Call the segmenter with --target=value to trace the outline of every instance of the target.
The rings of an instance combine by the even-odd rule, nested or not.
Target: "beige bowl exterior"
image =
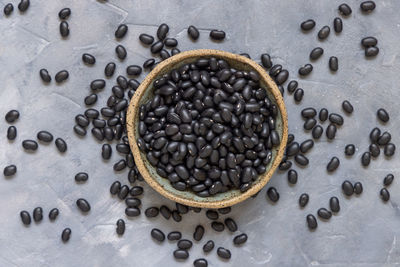
[[[264,69],[257,63],[243,56],[219,50],[202,49],[183,52],[169,58],[160,63],[149,73],[141,84],[137,89],[131,100],[127,113],[126,126],[131,150],[133,154],[137,168],[147,183],[154,189],[162,195],[171,200],[188,206],[213,209],[231,206],[243,201],[255,194],[263,188],[270,179],[276,169],[281,161],[286,147],[288,132],[287,114],[283,99],[277,86]],[[204,198],[199,197],[191,191],[180,191],[173,188],[168,179],[160,177],[156,172],[154,167],[147,161],[145,154],[140,151],[137,145],[139,113],[139,107],[153,97],[153,81],[160,77],[164,74],[187,63],[195,62],[199,57],[214,57],[226,60],[231,66],[240,70],[255,70],[260,76],[260,83],[262,87],[266,89],[268,96],[278,107],[279,112],[276,121],[276,128],[280,137],[281,143],[278,148],[272,148],[272,161],[268,164],[266,172],[258,177],[249,190],[243,193],[238,190],[230,190],[227,192]]]

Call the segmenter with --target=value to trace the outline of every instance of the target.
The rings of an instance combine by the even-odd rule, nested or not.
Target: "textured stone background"
[[[30,9],[22,16],[17,10],[8,18],[0,17],[0,110],[2,115],[11,109],[18,109],[22,115],[17,123],[18,137],[14,142],[8,142],[5,135],[8,125],[3,121],[0,125],[0,161],[3,167],[14,162],[18,167],[18,174],[12,179],[0,179],[0,266],[191,266],[194,259],[204,256],[201,248],[208,239],[214,239],[217,245],[231,249],[232,258],[227,264],[218,259],[215,250],[207,256],[210,266],[392,266],[400,263],[400,234],[399,183],[400,173],[398,152],[390,161],[381,156],[365,168],[361,167],[360,156],[368,148],[368,132],[377,125],[391,132],[395,143],[399,144],[400,50],[400,1],[377,0],[377,9],[370,15],[362,15],[359,9],[360,0],[349,1],[354,13],[344,20],[344,30],[339,36],[333,33],[323,42],[317,41],[316,32],[324,25],[331,25],[342,0],[256,1],[203,1],[111,0],[106,2],[90,1],[32,0]],[[180,50],[200,48],[216,48],[239,53],[247,52],[258,61],[261,52],[271,53],[274,63],[282,63],[297,80],[297,69],[308,61],[309,52],[316,46],[323,46],[325,55],[314,64],[314,73],[298,82],[306,92],[302,105],[296,105],[291,96],[285,97],[289,113],[290,132],[295,133],[298,142],[310,137],[303,131],[299,111],[306,106],[326,107],[331,111],[341,112],[341,101],[349,99],[356,110],[351,116],[345,116],[345,124],[338,132],[334,142],[327,142],[324,136],[308,155],[310,162],[309,168],[294,167],[299,171],[299,183],[289,187],[285,174],[276,173],[268,185],[277,187],[281,198],[275,206],[265,200],[265,189],[255,199],[251,199],[234,208],[231,215],[238,223],[240,230],[248,234],[250,240],[240,249],[232,245],[232,233],[216,233],[210,229],[204,213],[186,215],[180,224],[159,217],[151,220],[143,216],[127,220],[126,234],[119,238],[115,233],[115,221],[124,217],[124,204],[109,196],[109,185],[116,179],[126,182],[127,172],[115,174],[111,166],[119,159],[116,152],[109,163],[102,162],[100,155],[101,145],[90,136],[79,138],[72,131],[75,115],[84,111],[83,97],[89,94],[89,81],[102,77],[105,64],[115,58],[114,49],[116,42],[113,35],[117,25],[122,22],[129,24],[129,34],[122,42],[128,50],[128,59],[117,67],[117,73],[125,73],[125,65],[140,64],[151,56],[149,50],[139,45],[138,35],[143,32],[154,34],[159,24],[166,21],[170,26],[170,36],[178,38]],[[190,259],[183,263],[176,263],[172,255],[175,245],[167,241],[160,245],[151,240],[149,232],[155,226],[166,232],[180,229],[185,237],[191,237],[195,224],[207,225],[205,237],[190,250]],[[37,131],[46,129],[68,141],[68,152],[64,155],[59,154],[54,145],[41,145],[36,153],[26,154],[21,147],[22,139],[35,138]],[[339,196],[342,211],[328,222],[320,222],[316,232],[310,232],[305,223],[305,216],[321,207],[328,207],[329,198],[334,195]],[[38,72],[44,66],[52,75],[64,68],[70,72],[70,79],[60,87],[55,84],[44,85],[39,78]],[[32,211],[35,206],[42,206],[46,214],[43,222],[24,227],[19,219],[19,211],[25,209]],[[370,36],[378,37],[380,52],[376,59],[365,59],[360,44],[361,37]],[[347,199],[341,194],[340,186],[344,179],[363,182],[365,192],[360,196]],[[58,11],[67,6],[73,10],[69,21],[71,33],[67,41],[60,39]],[[396,178],[390,187],[391,199],[386,205],[378,198],[383,176],[392,171]],[[172,209],[172,204],[144,185],[143,208],[167,202]],[[210,42],[207,31],[212,28],[227,30],[227,39],[221,44]],[[74,204],[78,197],[86,197],[93,207],[89,215],[81,215]],[[384,105],[391,114],[391,121],[383,126],[376,120],[375,111]],[[195,44],[187,38],[186,29],[191,23],[202,29],[200,39]],[[332,156],[338,156],[342,162],[335,174],[326,174],[325,166]],[[299,22],[312,17],[318,24],[310,33],[301,34]],[[93,68],[84,66],[80,57],[86,51],[96,56],[97,62]],[[329,73],[328,60],[332,54],[339,58],[340,70],[335,74]],[[346,143],[354,143],[358,149],[354,158],[345,159],[343,151]],[[84,170],[91,176],[86,184],[79,185],[74,182],[74,174]],[[310,193],[310,202],[303,211],[298,208],[298,196],[304,192]],[[61,242],[60,235],[64,227],[72,227],[72,238],[66,245]],[[47,218],[48,210],[57,206],[61,213],[56,222],[50,223]],[[104,105],[107,94],[101,92],[97,107]],[[108,80],[106,91],[110,89],[115,80]],[[1,8],[10,0],[0,0]],[[16,10],[17,1],[12,1]]]

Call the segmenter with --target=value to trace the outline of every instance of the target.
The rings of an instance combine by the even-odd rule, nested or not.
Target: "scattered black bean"
[[[89,177],[87,173],[83,172],[80,172],[76,174],[75,177],[75,181],[78,182],[85,182],[87,181]]]
[[[60,83],[68,79],[69,75],[68,71],[64,70],[62,70],[57,73],[56,73],[55,77],[55,81],[58,83]]]
[[[38,132],[37,136],[38,140],[43,141],[41,142],[46,142],[46,143],[54,141],[53,140],[53,136],[50,132],[46,131],[41,131],[39,132]]]
[[[304,193],[300,195],[299,200],[299,205],[302,209],[303,208],[308,204],[309,200],[309,195],[306,193]]]
[[[369,36],[370,37],[366,37],[361,40],[361,43],[364,48],[373,47],[377,45],[378,41],[375,37]]]
[[[231,207],[226,207],[224,208],[219,208],[218,211],[220,214],[227,214],[231,212]]]
[[[33,218],[35,222],[40,222],[43,218],[43,209],[40,207],[38,207],[34,209],[33,212]]]
[[[187,250],[179,249],[178,249],[174,251],[173,254],[176,259],[187,259],[189,256],[189,254]]]
[[[24,12],[29,8],[30,4],[30,0],[21,0],[19,4],[18,3],[18,8],[20,12]]]
[[[339,12],[343,15],[345,16],[349,16],[352,12],[352,10],[349,5],[348,5],[344,3],[342,4],[338,7]]]
[[[71,11],[70,8],[64,8],[59,11],[58,15],[61,20],[65,20],[66,19],[71,15]]]
[[[280,196],[275,187],[269,187],[267,191],[267,195],[270,200],[275,203],[278,201]]]
[[[125,209],[125,213],[127,217],[136,217],[140,215],[140,213],[141,213],[139,208],[135,207],[128,207]]]
[[[298,71],[299,75],[304,76],[308,75],[312,72],[313,68],[314,67],[310,64],[307,64],[302,67],[300,67]]]
[[[164,45],[165,44],[161,41],[158,41],[154,43],[151,46],[151,52],[154,54],[158,53],[163,49]]]
[[[207,218],[211,220],[217,220],[219,217],[218,213],[214,210],[207,210],[206,213]]]
[[[207,253],[213,250],[214,246],[215,246],[214,241],[210,240],[206,242],[203,247],[203,251],[206,253]]]
[[[128,30],[128,26],[125,24],[120,24],[115,32],[115,38],[120,39],[122,39],[126,34]]]
[[[348,144],[347,146],[346,144],[345,150],[345,154],[346,156],[350,156],[354,155],[355,151],[355,146],[352,144]]]
[[[343,29],[343,24],[341,18],[337,17],[336,17],[333,22],[335,32],[337,33],[341,33]]]
[[[389,143],[391,139],[391,134],[389,132],[385,132],[381,134],[377,141],[377,143],[380,145],[385,145]]]
[[[225,39],[226,34],[225,33],[224,31],[220,30],[212,30],[209,35],[211,39],[218,40],[218,41],[221,40]]]
[[[387,111],[385,109],[381,108],[377,110],[377,116],[380,121],[385,122],[389,121],[389,115]]]
[[[80,126],[81,125],[75,125],[73,129],[74,129],[74,132],[80,136],[85,136],[87,132],[85,128]]]
[[[318,59],[323,55],[324,51],[321,47],[318,47],[314,48],[311,52],[309,58],[310,56],[310,60],[316,60]]]
[[[120,45],[118,45],[117,47],[116,45],[115,51],[117,55],[117,56],[120,60],[124,60],[126,58],[127,54],[127,52],[124,46]]]
[[[385,202],[386,202],[390,199],[390,195],[389,191],[385,188],[382,188],[380,191],[380,195],[382,200]]]
[[[318,139],[322,136],[323,132],[323,128],[319,125],[317,125],[313,128],[312,132],[312,136],[314,139]]]
[[[54,209],[51,209],[48,216],[49,216],[50,221],[53,221],[57,219],[55,218],[57,218],[59,214],[59,210],[56,208],[52,208]]]
[[[269,54],[265,53],[261,55],[261,62],[264,67],[268,69],[272,67],[272,65],[273,65]]]
[[[354,193],[358,195],[362,193],[363,191],[363,187],[361,183],[360,182],[356,182],[355,184],[354,182]]]
[[[343,193],[347,196],[351,196],[353,194],[354,190],[353,184],[350,181],[346,180],[342,183],[342,187]]]
[[[164,45],[167,47],[171,47],[169,48],[176,47],[178,45],[178,41],[174,38],[167,38],[164,41]]]
[[[16,110],[11,110],[7,112],[5,116],[5,120],[9,123],[13,123],[14,122],[18,119],[20,115],[18,111]]]
[[[366,167],[367,166],[370,164],[371,156],[370,152],[365,152],[362,154],[361,161],[362,165]]]
[[[160,230],[156,228],[153,228],[151,231],[151,237],[160,242],[163,242],[165,239],[165,234]]]
[[[204,228],[203,226],[199,225],[197,225],[195,229],[195,231],[193,235],[193,239],[197,241],[200,241],[202,238],[204,234],[205,229]]]
[[[145,212],[145,216],[149,218],[156,217],[157,217],[159,213],[159,209],[156,207],[150,207],[146,209]]]
[[[68,36],[70,32],[68,23],[66,21],[62,21],[60,24],[59,28],[61,36],[63,37],[67,37]]]
[[[144,34],[140,34],[139,39],[144,45],[151,45],[153,43],[154,39],[154,37],[150,35],[146,34],[142,33]]]
[[[39,72],[41,78],[43,82],[47,83],[51,82],[51,77],[47,70],[45,69],[41,69]]]
[[[369,12],[373,11],[376,7],[376,5],[374,1],[365,1],[360,4],[361,11],[362,10],[364,12]]]
[[[372,129],[369,136],[370,138],[371,143],[377,143],[380,136],[381,136],[381,132],[379,128],[376,127]]]
[[[69,241],[70,237],[72,232],[70,228],[65,228],[62,232],[61,238],[63,242],[65,242]]]
[[[141,200],[137,198],[135,198],[129,197],[125,199],[125,203],[127,207],[136,207],[136,208],[140,206],[141,204]]]
[[[67,145],[65,141],[61,138],[57,138],[55,141],[56,146],[59,151],[59,152],[63,153],[66,152],[67,148]]]
[[[169,31],[169,26],[167,24],[163,23],[164,24],[159,25],[157,32],[157,36],[160,40],[164,40]]]
[[[330,219],[332,215],[331,211],[329,211],[325,208],[320,208],[317,213],[319,217],[325,220],[329,220]]]
[[[78,207],[82,212],[86,212],[90,211],[91,208],[90,205],[86,199],[81,198],[76,201],[77,208]]]
[[[208,265],[208,264],[207,260],[203,258],[198,258],[200,259],[196,259],[193,263],[194,267],[207,267]]]
[[[191,25],[190,27],[189,25],[187,32],[191,39],[192,38],[193,40],[197,40],[199,38],[200,34],[198,30],[195,26]]]
[[[9,4],[6,4],[3,11],[4,11],[5,16],[9,16],[13,11],[14,9],[13,5],[11,3],[7,3]]]
[[[233,242],[236,245],[240,245],[244,244],[247,240],[248,238],[246,234],[245,233],[241,233],[243,234],[240,234],[234,237]]]
[[[222,258],[225,259],[229,259],[231,258],[231,254],[230,250],[226,249],[222,247],[219,247],[217,250],[217,255]]]
[[[142,70],[142,68],[140,66],[136,65],[131,65],[126,68],[126,70],[127,74],[131,76],[135,75],[136,76],[141,74]]]
[[[303,22],[302,22],[300,26],[303,31],[308,31],[314,28],[316,24],[314,20],[310,19],[307,20]]]
[[[24,225],[30,225],[31,221],[31,217],[28,211],[21,211],[20,214],[21,219]]]
[[[326,130],[326,135],[329,140],[331,140],[335,138],[336,133],[337,129],[335,125],[331,123],[332,124],[329,124]]]
[[[8,177],[14,175],[17,171],[17,167],[14,165],[9,165],[5,167],[3,171],[4,176]]]
[[[365,49],[365,56],[368,57],[372,57],[376,56],[379,52],[379,48],[377,47],[369,47]]]
[[[116,64],[113,62],[111,62],[107,64],[104,71],[105,76],[108,77],[108,78],[113,76],[116,68]]]
[[[298,82],[294,80],[293,80],[289,82],[287,87],[287,91],[290,93],[292,93],[296,90],[298,86]]]
[[[143,63],[142,67],[143,65],[143,68],[148,69],[146,68],[151,68],[155,63],[155,59],[151,58],[147,60]]]
[[[327,166],[327,170],[328,172],[332,172],[336,170],[339,166],[340,164],[340,160],[336,157],[332,157],[330,161]]]
[[[337,197],[331,197],[330,200],[329,205],[330,203],[330,208],[332,212],[336,213],[340,211],[340,207],[339,200]]]
[[[345,112],[350,114],[352,113],[354,109],[350,102],[347,100],[346,100],[342,102],[342,108]]]
[[[180,240],[182,236],[181,232],[177,231],[172,231],[174,232],[170,232],[167,236],[168,240],[173,241]]]
[[[119,219],[118,221],[117,219],[116,225],[117,225],[116,229],[116,233],[119,235],[123,235],[125,231],[125,221],[123,219]]]
[[[396,146],[392,143],[387,143],[389,144],[386,144],[384,148],[384,152],[385,156],[390,157],[394,155],[395,153]]]
[[[138,196],[143,194],[143,187],[139,186],[135,186],[131,188],[130,193],[131,196]]]
[[[311,118],[310,118],[306,120],[303,126],[304,129],[306,130],[310,130],[316,125],[317,121],[315,119]]]
[[[384,186],[388,186],[391,185],[394,179],[394,175],[393,174],[389,174],[387,175],[386,175],[383,181]]]
[[[378,145],[374,143],[372,144],[370,144],[369,149],[369,151],[372,157],[378,157],[380,154],[380,149]]]
[[[24,140],[22,143],[22,145],[24,149],[29,151],[33,151],[37,150],[38,146],[38,143],[36,141],[32,140]]]
[[[330,32],[330,27],[328,26],[323,26],[318,33],[318,37],[320,40],[324,40],[325,39],[329,36]]]
[[[178,241],[177,246],[180,250],[181,249],[187,250],[191,248],[193,244],[192,241],[191,241],[187,239],[182,239]]]
[[[297,103],[298,102],[302,101],[302,99],[304,95],[304,90],[301,88],[297,88],[294,94],[294,99]]]
[[[237,231],[238,228],[236,222],[231,218],[226,218],[224,222],[225,222],[225,224],[227,227],[229,231],[233,232]]]
[[[309,229],[312,230],[316,229],[318,225],[317,221],[314,215],[310,214],[308,214],[306,218],[307,224]]]

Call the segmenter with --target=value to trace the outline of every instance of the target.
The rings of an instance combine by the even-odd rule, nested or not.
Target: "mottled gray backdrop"
[[[4,166],[14,163],[18,166],[18,174],[10,179],[0,178],[0,266],[191,266],[194,259],[204,256],[201,248],[208,239],[214,239],[217,245],[231,249],[232,259],[226,263],[217,258],[215,250],[207,256],[210,266],[392,266],[400,263],[400,219],[399,200],[400,178],[399,155],[387,161],[382,155],[366,168],[360,167],[360,156],[369,146],[368,133],[376,125],[391,132],[395,143],[399,141],[400,53],[400,1],[377,0],[377,9],[370,15],[362,15],[359,8],[360,0],[348,1],[354,11],[350,17],[343,19],[344,31],[337,36],[332,30],[327,40],[319,42],[315,34],[324,25],[331,26],[341,0],[257,1],[200,1],[158,0],[62,1],[33,0],[29,9],[23,16],[17,10],[8,18],[0,17],[0,110],[2,115],[11,109],[18,109],[22,115],[16,124],[19,137],[12,143],[6,139],[7,123],[1,122],[0,163]],[[289,186],[285,174],[275,174],[268,186],[276,186],[281,196],[276,206],[266,201],[264,189],[256,199],[251,199],[235,207],[231,215],[238,223],[240,231],[248,234],[250,240],[241,248],[233,247],[231,232],[216,233],[210,229],[204,213],[186,215],[179,224],[161,217],[149,220],[143,216],[127,220],[127,229],[123,238],[115,234],[115,221],[124,217],[125,204],[109,196],[109,185],[116,179],[126,182],[127,171],[116,175],[111,167],[119,158],[116,152],[107,164],[100,157],[101,145],[90,136],[79,138],[72,131],[75,115],[84,111],[83,97],[89,94],[89,81],[103,77],[105,63],[116,61],[114,32],[118,24],[125,23],[129,26],[128,36],[121,41],[128,51],[128,59],[117,67],[117,72],[123,74],[128,64],[140,64],[151,56],[150,51],[139,44],[138,37],[141,32],[154,34],[159,24],[165,22],[171,26],[169,36],[179,39],[179,49],[215,48],[238,53],[247,52],[258,61],[261,53],[270,53],[274,62],[281,64],[291,72],[290,78],[297,79],[297,69],[308,61],[308,55],[312,48],[320,45],[326,52],[314,65],[314,72],[305,79],[299,79],[299,86],[304,88],[305,96],[301,105],[295,104],[292,96],[285,97],[288,108],[290,129],[301,142],[310,136],[303,131],[299,111],[306,106],[326,107],[331,111],[341,112],[341,102],[347,98],[356,109],[351,116],[345,116],[345,125],[339,129],[334,142],[327,142],[324,135],[309,154],[309,168],[294,167],[300,173],[297,185]],[[160,245],[150,238],[150,230],[156,226],[164,231],[179,230],[189,239],[198,222],[206,226],[206,234],[200,243],[195,242],[187,261],[178,264],[172,257],[176,245],[167,241]],[[35,137],[38,130],[47,130],[68,142],[68,152],[62,156],[53,145],[40,145],[38,152],[27,154],[21,147],[22,140]],[[329,198],[334,195],[340,198],[341,211],[328,222],[320,222],[316,232],[309,232],[304,219],[309,212],[315,214],[319,207],[328,207]],[[66,68],[70,73],[70,79],[60,87],[55,84],[43,85],[37,72],[44,67],[53,75],[58,71]],[[23,209],[31,211],[38,206],[44,207],[45,219],[24,228],[18,214]],[[361,37],[377,36],[380,53],[375,59],[367,60],[360,45]],[[340,186],[344,179],[363,182],[364,190],[361,196],[347,199],[341,193]],[[70,7],[73,15],[68,19],[71,33],[67,41],[60,38],[58,12],[62,7]],[[385,204],[379,197],[383,177],[390,172],[394,173],[396,181],[390,186],[391,200]],[[166,202],[172,209],[173,203],[164,199],[145,185],[144,208]],[[213,27],[227,31],[227,39],[221,44],[210,42],[208,34]],[[74,201],[81,196],[87,198],[93,207],[86,217],[78,211]],[[386,125],[380,125],[375,116],[376,110],[385,105],[392,118]],[[309,34],[300,33],[299,22],[312,17],[318,25]],[[331,156],[338,156],[342,164],[334,174],[327,174],[325,167]],[[187,38],[186,28],[192,24],[201,29],[201,37],[195,44]],[[81,55],[86,52],[95,55],[97,61],[94,67],[83,66]],[[331,55],[339,57],[339,71],[333,75],[328,68],[328,60]],[[354,143],[358,150],[353,158],[345,159],[343,151],[347,143]],[[80,171],[88,172],[90,177],[86,184],[79,185],[74,182],[74,175]],[[304,210],[298,208],[298,196],[305,191],[310,195],[310,202]],[[53,207],[58,207],[61,214],[54,224],[48,221],[47,213]],[[60,235],[64,227],[72,228],[72,237],[66,245],[61,242]],[[108,93],[100,93],[97,108],[104,104]],[[9,1],[18,4],[16,0],[0,0],[1,8]],[[114,80],[107,80],[107,91],[111,90]]]

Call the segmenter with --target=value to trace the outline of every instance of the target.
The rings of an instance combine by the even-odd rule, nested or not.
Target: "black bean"
[[[361,162],[364,167],[368,166],[370,164],[371,156],[370,152],[364,152],[361,158]]]
[[[354,155],[355,151],[355,146],[352,144],[348,144],[347,146],[346,144],[345,150],[345,154],[346,156],[350,156]]]
[[[180,51],[178,48],[174,48],[172,49],[171,50],[171,55],[173,56],[181,52]]]
[[[74,129],[74,132],[80,136],[85,136],[86,134],[87,133],[85,128],[79,125],[75,125],[73,129]]]
[[[155,59],[151,58],[147,60],[143,63],[143,68],[151,68],[155,63]]]
[[[55,219],[57,218],[59,214],[59,210],[56,208],[52,208],[54,209],[51,209],[48,216],[50,220],[51,221],[57,220]]]
[[[335,138],[336,132],[337,129],[335,125],[331,123],[331,125],[330,123],[326,130],[326,134],[327,138],[331,140]]]
[[[68,36],[70,32],[68,23],[66,21],[62,21],[60,24],[59,28],[61,36],[63,37],[67,37]]]
[[[153,217],[157,217],[159,213],[159,209],[156,207],[150,207],[146,209],[145,212],[145,216],[149,218]]]
[[[370,141],[373,143],[377,143],[380,136],[381,136],[381,132],[379,128],[376,127],[372,129],[369,136],[370,137]]]
[[[213,250],[213,249],[215,245],[214,246],[214,241],[210,240],[206,242],[203,247],[203,251],[206,253],[207,253]]]
[[[373,11],[376,7],[376,5],[374,1],[365,1],[360,4],[361,11],[362,10],[364,12],[369,12]]]
[[[85,52],[82,56],[82,61],[86,64],[90,65],[94,65],[96,61],[95,57],[93,55],[86,53]]]
[[[14,175],[17,171],[17,167],[14,165],[9,165],[5,167],[3,171],[4,176],[6,176],[6,177]]]
[[[351,196],[353,194],[354,190],[353,184],[350,181],[346,180],[342,183],[342,187],[343,193],[347,196]]]
[[[94,127],[99,128],[104,128],[106,125],[106,121],[101,119],[93,119],[92,123]]]
[[[31,221],[31,217],[28,211],[21,211],[20,214],[21,219],[24,225],[30,225]]]
[[[385,156],[390,157],[394,155],[395,153],[396,146],[392,143],[387,143],[389,144],[386,144],[384,148],[384,152]]]
[[[337,33],[341,33],[343,29],[343,25],[342,20],[338,17],[336,17],[333,22],[335,32]]]
[[[286,161],[282,161],[279,166],[279,170],[284,171],[290,169],[291,165],[292,167],[292,162],[290,161],[284,160]]]
[[[306,166],[310,163],[309,162],[308,158],[301,154],[299,154],[295,156],[295,159],[296,163],[297,163],[302,166]]]
[[[390,199],[390,195],[389,191],[385,188],[382,188],[380,191],[380,195],[382,200],[385,202],[386,202]]]
[[[47,83],[51,82],[51,77],[47,70],[45,69],[41,69],[39,72],[40,76],[42,80],[42,81]]]
[[[328,172],[332,172],[336,170],[339,166],[340,164],[340,160],[336,157],[332,157],[327,166],[327,170]]]
[[[334,56],[331,56],[329,60],[329,66],[330,70],[335,72],[337,71],[339,66],[338,65],[338,58]]]
[[[314,139],[318,139],[322,136],[323,132],[323,128],[319,125],[318,125],[314,127],[312,131],[312,136]]]
[[[210,35],[209,35],[211,39],[220,41],[221,40],[225,39],[226,34],[225,33],[224,31],[220,30],[211,30]]]
[[[323,122],[327,120],[328,118],[329,113],[327,109],[326,108],[322,108],[319,113],[319,118],[321,122]]]
[[[373,47],[377,45],[378,41],[375,37],[369,36],[370,37],[366,37],[361,40],[361,44],[364,48]]]
[[[268,188],[267,192],[267,196],[272,202],[276,203],[279,199],[280,196],[275,187],[271,187],[269,188]]]
[[[151,52],[154,54],[159,53],[163,48],[164,47],[164,43],[162,41],[158,41],[156,42],[153,44],[152,44],[151,48]]]
[[[389,143],[391,139],[391,134],[389,132],[385,132],[378,138],[377,143],[380,145],[385,145]]]
[[[303,208],[308,204],[309,200],[309,195],[306,193],[304,193],[300,195],[299,200],[299,205],[302,209]]]
[[[207,260],[203,258],[198,258],[200,259],[196,259],[193,263],[193,266],[196,267],[207,267],[208,265],[208,264]]]
[[[314,141],[310,139],[309,139],[305,141],[300,145],[300,151],[303,153],[307,153],[314,145]]]
[[[318,37],[320,40],[324,40],[325,39],[329,36],[330,32],[330,27],[328,26],[323,26],[318,33]]]
[[[381,108],[377,110],[377,116],[380,121],[385,122],[389,121],[389,115],[387,111],[385,109]]]
[[[311,52],[309,58],[310,56],[310,60],[316,60],[318,59],[323,55],[324,51],[321,47],[318,47],[314,48]]]
[[[172,231],[174,232],[170,232],[167,236],[168,240],[173,241],[180,240],[182,236],[181,232],[177,231]]]
[[[246,234],[245,233],[241,233],[243,234],[240,234],[234,237],[233,242],[236,245],[240,245],[244,244],[247,240],[248,238]]]
[[[279,72],[279,73],[275,78],[276,83],[279,85],[280,85],[286,82],[289,76],[289,72],[285,69],[283,69],[283,70]]]
[[[24,140],[22,143],[22,145],[24,149],[29,151],[33,151],[37,150],[38,146],[38,143],[36,141],[32,140]]]
[[[348,5],[344,3],[340,5],[339,5],[338,9],[341,14],[345,16],[349,16],[352,12],[352,10],[349,5]]]
[[[172,215],[173,220],[177,222],[180,222],[182,219],[182,217],[177,210],[173,210]]]
[[[168,47],[176,47],[178,45],[178,41],[174,38],[166,38],[164,41],[164,45]]]
[[[265,53],[261,55],[261,62],[264,67],[268,69],[272,67],[272,65],[273,65],[269,54]]]
[[[306,218],[307,224],[309,229],[312,230],[316,229],[318,225],[317,221],[314,215],[310,214],[308,214]]]
[[[388,186],[391,185],[394,179],[394,175],[393,174],[389,174],[387,175],[386,175],[383,181],[384,186]]]
[[[105,80],[101,79],[96,79],[91,82],[90,87],[93,90],[99,90],[104,88],[106,84]]]
[[[65,141],[61,138],[57,138],[55,141],[56,146],[59,151],[59,152],[63,153],[66,152],[67,148],[67,145]]]
[[[86,97],[85,98],[84,100],[85,104],[89,106],[95,104],[97,101],[97,94],[95,94],[93,93]]]
[[[202,238],[204,234],[204,227],[200,225],[197,225],[195,229],[195,231],[193,235],[193,239],[197,241],[200,241]]]
[[[135,186],[133,187],[132,187],[130,191],[130,195],[134,196],[138,196],[143,194],[143,188],[140,186]]]
[[[153,228],[151,231],[151,237],[160,242],[163,242],[165,239],[165,234],[160,230],[156,228]]]
[[[231,212],[231,207],[226,207],[224,208],[219,208],[218,211],[220,214],[227,214]]]
[[[140,206],[141,204],[141,200],[137,198],[127,197],[129,198],[125,198],[125,203],[127,207],[136,207],[136,208]]]
[[[113,167],[114,171],[121,171],[126,168],[126,161],[122,159],[120,160],[119,161],[115,163]]]
[[[368,57],[372,57],[376,56],[379,52],[379,48],[377,47],[369,47],[365,49],[365,56]]]
[[[209,218],[211,220],[217,220],[219,216],[217,212],[214,210],[207,210],[206,214],[207,218]]]
[[[91,208],[90,205],[86,199],[81,198],[76,201],[77,208],[78,207],[82,212],[86,212],[90,211]]]
[[[49,142],[53,141],[53,135],[47,131],[40,131],[39,133],[38,131],[37,137],[40,141],[45,142]]]
[[[80,172],[76,174],[75,177],[75,181],[78,182],[84,182],[88,180],[88,174],[84,172]]]
[[[226,218],[224,222],[225,222],[225,224],[229,231],[234,232],[238,230],[238,228],[236,222],[231,218]]]
[[[325,220],[329,220],[330,219],[332,215],[331,211],[329,211],[325,208],[320,208],[317,213],[319,217]]]
[[[62,232],[61,238],[63,242],[65,242],[69,241],[70,237],[72,232],[70,228],[65,228]]]
[[[294,80],[290,81],[287,87],[287,89],[289,93],[293,93],[297,88],[298,86],[298,82]]]
[[[169,30],[169,26],[167,24],[163,23],[164,24],[159,25],[157,32],[157,37],[161,40],[165,39],[167,34],[168,34]]]
[[[81,114],[78,114],[75,118],[76,123],[80,126],[83,127],[85,127],[89,125],[89,122],[88,118],[85,118],[87,117]]]
[[[30,0],[21,0],[19,4],[18,3],[18,8],[20,12],[24,12],[29,8],[30,4]]]
[[[178,249],[174,251],[173,254],[176,259],[187,259],[189,256],[189,254],[187,250],[179,249]]]
[[[33,212],[33,220],[36,222],[40,222],[43,218],[43,209],[40,207],[38,207],[34,209]]]
[[[136,65],[131,65],[126,68],[126,71],[129,76],[130,75],[140,75],[142,71],[142,68],[140,66]]]
[[[69,8],[64,8],[60,10],[58,14],[59,18],[62,20],[64,20],[68,18],[71,14],[71,9]]]
[[[126,34],[128,30],[128,26],[125,24],[120,24],[115,32],[115,38],[119,39],[123,38]]]
[[[331,197],[329,202],[330,208],[332,212],[336,213],[340,211],[340,207],[339,200],[337,197]]]
[[[127,217],[136,217],[140,215],[140,213],[141,213],[139,208],[135,207],[128,207],[125,209],[125,213]]]
[[[231,254],[230,250],[226,249],[222,247],[219,247],[217,250],[217,255],[222,258],[225,259],[229,259],[231,258]]]
[[[13,123],[14,122],[18,119],[20,115],[18,111],[16,110],[11,110],[7,112],[5,116],[5,120],[9,123]]]
[[[5,16],[9,16],[13,11],[14,9],[13,5],[11,3],[7,3],[9,4],[6,4],[3,11],[4,11]]]
[[[119,235],[123,235],[125,231],[125,221],[123,219],[119,219],[118,221],[117,219],[116,225],[117,225],[116,229],[116,233]]]
[[[105,76],[108,77],[108,78],[113,76],[116,68],[116,64],[113,62],[111,62],[107,64],[104,71]]]
[[[198,30],[195,26],[191,25],[190,27],[189,25],[187,32],[191,39],[192,38],[193,40],[197,40],[198,39],[200,34]]]
[[[297,142],[293,142],[289,144],[286,149],[286,155],[289,157],[297,155],[300,149],[300,147],[298,143]]]
[[[58,83],[60,83],[68,79],[69,75],[68,71],[64,70],[62,70],[57,73],[56,73],[55,77],[55,81]]]
[[[380,149],[378,145],[373,143],[374,144],[370,144],[369,149],[369,151],[372,157],[378,157],[380,154]]]
[[[303,31],[308,31],[314,28],[316,24],[314,20],[313,19],[309,19],[307,20],[303,22],[302,22],[300,26]]]
[[[316,125],[317,121],[315,119],[311,118],[310,118],[306,120],[303,126],[304,129],[306,130],[310,130]]]
[[[361,183],[360,182],[356,182],[354,185],[354,193],[358,195],[362,193],[363,189],[363,187]]]
[[[352,113],[354,109],[350,102],[347,100],[346,100],[342,102],[342,108],[345,112],[350,114]]]
[[[120,60],[124,60],[126,58],[127,54],[127,52],[124,46],[120,45],[118,45],[117,47],[116,45],[115,51],[117,55],[117,56]]]
[[[153,43],[154,39],[154,37],[150,35],[142,33],[141,35],[140,33],[139,40],[145,45],[151,45]]]
[[[307,64],[302,67],[300,67],[298,71],[299,75],[304,76],[308,75],[312,72],[313,68],[314,67],[310,64]]]
[[[191,248],[193,244],[192,241],[186,239],[182,239],[178,241],[177,246],[180,249],[184,249],[186,250]]]

